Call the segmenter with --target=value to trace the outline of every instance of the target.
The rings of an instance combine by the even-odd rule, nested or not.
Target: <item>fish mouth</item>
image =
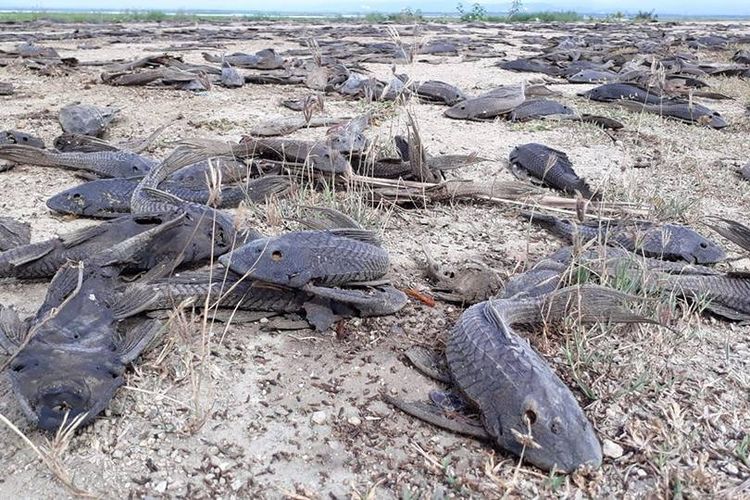
[[[90,391],[86,384],[80,381],[71,380],[47,385],[39,389],[33,405],[37,419],[37,424],[40,428],[51,431],[57,431],[64,422],[70,422],[73,418],[90,411]]]

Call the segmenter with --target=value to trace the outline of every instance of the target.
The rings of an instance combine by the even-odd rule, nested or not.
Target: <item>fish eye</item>
[[[465,105],[461,105],[459,109],[464,110],[465,110]]]
[[[273,261],[277,262],[282,260],[283,256],[282,252],[278,250],[276,250],[272,252],[271,257]]]
[[[528,409],[524,412],[523,416],[524,420],[528,422],[528,425],[534,425],[537,419],[537,413],[532,409]]]
[[[701,242],[700,245],[701,248],[706,249],[708,246],[709,245],[705,242]]]
[[[73,199],[77,199],[81,198],[81,194],[79,193],[74,193],[72,196]]]

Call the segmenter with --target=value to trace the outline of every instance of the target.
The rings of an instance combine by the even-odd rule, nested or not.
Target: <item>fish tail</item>
[[[35,165],[38,166],[61,166],[61,163],[57,157],[58,155],[36,148],[30,146],[20,145],[4,145],[0,147],[0,158],[14,163]]]

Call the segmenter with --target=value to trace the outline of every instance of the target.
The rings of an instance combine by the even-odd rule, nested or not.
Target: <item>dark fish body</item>
[[[217,56],[205,53],[203,55],[207,61],[220,63],[225,62],[233,66],[238,67],[251,69],[270,70],[284,68],[284,58],[276,54],[273,49],[262,49],[255,54],[235,53],[227,55]]]
[[[688,123],[692,123],[709,126],[716,129],[720,129],[729,125],[719,113],[697,103],[663,103],[659,105],[642,105],[639,109],[666,117],[676,119]]]
[[[521,72],[534,72],[546,74],[550,76],[558,76],[561,72],[560,68],[551,65],[551,64],[531,59],[516,59],[518,60],[506,61],[496,64],[500,67],[507,70]]]
[[[66,262],[83,260],[98,252],[111,247],[124,240],[139,234],[158,225],[160,221],[153,221],[149,220],[139,221],[127,216],[77,231],[55,238],[14,248],[0,253],[0,278],[35,279],[52,277]]]
[[[509,112],[519,105],[523,102],[523,96],[517,99],[510,100],[497,97],[488,96],[471,98],[462,101],[445,111],[444,116],[455,119],[476,120],[491,119]]]
[[[518,299],[510,300],[494,300],[477,304],[464,311],[453,329],[446,346],[446,358],[453,381],[467,400],[479,410],[484,428],[498,446],[519,456],[523,454],[525,460],[545,470],[558,469],[568,473],[584,464],[599,467],[602,460],[601,447],[592,427],[572,393],[529,344],[510,329],[514,323],[536,323],[544,317],[544,298]],[[526,435],[530,432],[539,447],[529,446],[524,450],[518,436]]]
[[[661,104],[664,99],[660,96],[636,86],[623,83],[608,83],[582,93],[581,95],[595,101],[608,102],[623,100],[635,101],[644,104]]]
[[[189,300],[196,304],[203,304],[208,300],[211,306],[244,310],[286,313],[304,313],[306,308],[311,304],[329,308],[332,313],[345,317],[358,316],[363,317],[393,314],[406,304],[406,296],[391,286],[384,286],[372,291],[355,294],[350,300],[328,299],[307,291],[256,281],[219,266],[210,269],[182,273],[148,283],[137,282],[122,286],[114,311],[120,317],[127,317],[146,311],[172,309],[181,303]]]
[[[424,100],[434,102],[440,102],[449,106],[453,106],[457,103],[466,99],[466,97],[462,91],[456,87],[447,83],[433,80],[421,82],[412,86],[417,95]]]
[[[222,85],[228,88],[238,88],[243,86],[245,82],[244,77],[234,68],[226,61],[222,64],[221,77],[221,81]]]
[[[608,245],[621,247],[648,257],[666,260],[680,260],[700,264],[710,264],[720,262],[726,259],[725,251],[715,243],[688,227],[674,224],[632,223],[621,222],[577,224],[551,216],[533,213],[531,220],[550,230],[555,234],[570,241],[579,238],[583,241],[599,240]]]
[[[257,157],[299,164],[309,164],[317,171],[333,173],[344,173],[350,170],[351,166],[343,155],[325,144],[298,140],[266,138],[260,139],[245,137],[234,151],[242,157]]]
[[[106,151],[117,151],[121,149],[103,140],[92,136],[77,134],[63,133],[55,139],[53,144],[56,150],[60,152],[81,152],[86,153]]]
[[[608,83],[617,81],[619,76],[614,72],[586,69],[567,77],[568,82],[573,83]]]
[[[54,432],[64,423],[80,417],[79,425],[86,425],[107,407],[117,389],[124,383],[123,375],[126,365],[135,359],[161,328],[158,322],[146,321],[121,332],[114,310],[119,274],[127,263],[158,250],[160,242],[152,239],[163,231],[183,222],[185,217],[169,219],[162,218],[156,226],[135,237],[111,246],[97,254],[88,255],[78,266],[65,266],[55,274],[43,303],[28,326],[33,333],[24,343],[18,336],[11,338],[7,335],[8,327],[18,330],[19,319],[0,314],[0,344],[15,352],[8,372],[13,392],[27,418],[42,429]]]
[[[0,145],[13,144],[18,144],[43,149],[45,146],[43,141],[36,137],[26,133],[14,130],[0,131]]]
[[[221,264],[239,274],[263,281],[291,287],[302,287],[308,284],[333,286],[359,281],[370,281],[380,278],[387,272],[389,264],[389,254],[382,248],[374,244],[345,236],[349,234],[372,234],[365,231],[348,230],[342,231],[299,231],[275,237],[258,239],[219,259]]]
[[[21,222],[10,217],[0,216],[0,253],[19,246],[29,244],[31,235],[30,228],[30,224],[26,222]]]
[[[558,150],[553,149],[541,144],[531,143],[519,146],[511,150],[509,162],[510,167],[515,175],[526,174],[542,182],[543,185],[571,194],[579,191],[584,198],[593,199],[597,197],[596,193],[593,193],[587,183],[576,174],[569,159],[566,154]]]
[[[98,218],[108,218],[117,217],[130,212],[130,199],[138,184],[138,180],[122,179],[100,179],[81,184],[57,194],[47,200],[47,208],[60,213]],[[267,176],[242,184],[222,185],[216,208],[236,208],[242,200],[249,200],[255,202],[262,202],[266,196],[279,193],[289,187],[288,177]],[[205,182],[201,184],[189,184],[168,180],[159,184],[159,189],[191,203],[206,205],[211,198],[211,193]]]
[[[573,115],[576,113],[571,108],[555,101],[541,99],[539,100],[527,100],[513,110],[510,115],[511,121],[526,121],[545,116],[556,115]]]
[[[112,178],[116,177],[121,178],[144,176],[155,164],[154,160],[126,151],[103,151],[88,153],[73,152],[69,153],[52,152],[27,146],[15,145],[0,146],[0,158],[14,162],[39,166],[56,167],[86,172],[102,177]]]
[[[110,107],[99,107],[88,105],[75,104],[66,106],[60,110],[59,120],[64,132],[69,133],[96,136],[100,136],[114,119],[116,114],[120,110]]]

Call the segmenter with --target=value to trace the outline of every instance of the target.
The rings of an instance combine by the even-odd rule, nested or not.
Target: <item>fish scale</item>
[[[371,233],[360,230],[350,230],[343,233],[335,231],[300,231],[286,234],[276,237],[256,240],[230,254],[219,259],[222,264],[240,274],[247,274],[251,278],[287,286],[300,287],[309,283],[319,285],[334,286],[356,281],[368,281],[380,278],[387,272],[389,264],[388,252],[376,245],[345,236],[347,234],[366,235],[372,239]]]

